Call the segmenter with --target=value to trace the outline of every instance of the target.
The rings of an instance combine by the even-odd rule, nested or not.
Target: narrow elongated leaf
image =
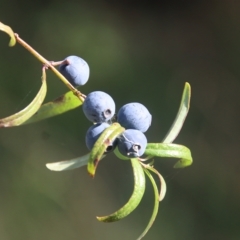
[[[185,85],[181,101],[180,105],[179,110],[175,119],[169,131],[163,140],[164,143],[169,143],[173,142],[179,133],[182,127],[189,110],[190,106],[191,89],[190,84],[186,82]]]
[[[126,204],[121,208],[117,211],[109,215],[100,217],[97,217],[98,220],[102,222],[112,222],[120,220],[129,215],[139,204],[142,198],[145,191],[145,177],[143,169],[138,159],[132,159],[130,160],[132,165],[134,177],[134,189],[132,194],[130,198]]]
[[[69,170],[81,167],[85,165],[87,165],[89,156],[90,155],[89,153],[85,155],[74,159],[64,161],[49,163],[46,164],[46,166],[49,170],[56,171],[62,171]]]
[[[180,159],[174,166],[174,168],[183,168],[188,166],[192,164],[192,158],[190,150],[186,147],[182,145],[175,144],[157,143],[148,143],[145,152],[145,154],[149,156],[164,157],[176,158],[180,158]]]
[[[76,96],[74,95],[72,91],[70,91],[68,92],[56,99],[52,101],[42,105],[38,111],[29,119],[23,124],[26,124],[33,123],[39,121],[61,114],[74,109],[82,105],[83,102]]]
[[[13,30],[8,26],[4,24],[1,22],[0,23],[0,31],[2,31],[6,33],[10,36],[10,40],[9,45],[11,47],[15,45],[16,43],[16,41]]]
[[[43,69],[42,76],[42,83],[41,87],[39,91],[31,103],[25,108],[17,113],[5,118],[1,119],[0,120],[0,127],[11,127],[20,125],[30,118],[31,116],[35,114],[40,107],[46,95],[47,89],[46,78],[46,74],[45,69]]]
[[[88,164],[88,170],[89,174],[93,177],[95,174],[96,169],[99,161],[109,145],[114,141],[116,137],[122,133],[125,129],[118,123],[113,123],[112,125],[103,131],[103,132],[94,145],[89,157]]]
[[[154,197],[155,195],[154,202],[154,206],[153,210],[152,215],[147,226],[143,232],[137,239],[137,240],[141,240],[146,234],[149,230],[153,224],[156,218],[158,211],[159,206],[158,195],[158,189],[156,183],[154,179],[150,173],[147,169],[144,169],[144,170],[146,174],[149,178],[152,184],[154,192]]]
[[[166,188],[166,183],[164,179],[160,173],[152,166],[149,164],[145,164],[141,163],[144,167],[145,168],[155,173],[158,177],[160,181],[159,196],[159,201],[162,201],[164,198],[166,194],[167,186]]]

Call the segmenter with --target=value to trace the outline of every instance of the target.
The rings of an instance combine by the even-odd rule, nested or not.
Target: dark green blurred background
[[[147,135],[149,142],[160,142],[172,124],[178,109],[184,84],[188,81],[192,87],[191,109],[181,133],[175,142],[188,146],[192,152],[194,162],[191,167],[181,170],[173,169],[174,160],[156,159],[155,166],[165,178],[168,186],[167,196],[161,204],[158,216],[152,228],[145,238],[151,240],[240,240],[240,60],[240,2],[231,0],[225,1],[208,0],[196,1],[185,0],[101,1],[34,1],[0,0],[0,21],[10,26],[25,40],[49,60],[61,60],[71,54],[82,56],[89,64],[91,70],[89,83],[80,89],[86,94],[95,90],[101,90],[109,93],[115,100],[118,109],[127,102],[137,101],[145,104],[153,116],[153,123]],[[153,193],[151,185],[147,183],[147,189],[141,204],[130,216],[119,222],[108,224],[98,222],[94,216],[108,214],[118,209],[128,200],[133,187],[132,170],[129,162],[119,160],[112,155],[100,163],[95,179],[91,179],[84,168],[63,172],[52,172],[45,168],[45,163],[77,157],[87,152],[84,139],[86,130],[91,125],[84,117],[80,108],[63,115],[31,125],[0,130],[0,240],[129,240],[136,239],[146,225],[152,211],[153,203]],[[19,45],[13,48],[7,48],[8,36],[0,33],[0,119],[26,107],[37,92],[40,85],[41,65],[35,58]],[[48,95],[46,101],[51,100],[68,90],[52,72],[48,73]]]

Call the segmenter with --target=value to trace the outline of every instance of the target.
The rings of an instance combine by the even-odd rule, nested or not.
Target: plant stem
[[[41,62],[46,65],[46,67],[52,70],[60,79],[80,100],[82,102],[84,102],[86,96],[79,91],[69,83],[69,82],[50,62],[41,55],[28,44],[23,40],[19,37],[19,35],[15,33],[14,35],[16,39],[16,41],[26,49]]]

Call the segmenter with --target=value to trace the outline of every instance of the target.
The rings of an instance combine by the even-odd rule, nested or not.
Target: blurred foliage
[[[70,1],[66,2],[52,1],[31,1],[1,0],[0,20],[10,26],[24,39],[49,60],[61,60],[68,55],[74,54],[83,57],[90,65],[90,81],[80,90],[86,94],[94,90],[102,90],[109,93],[115,100],[117,108],[128,102],[137,101],[147,106],[153,116],[153,123],[146,136],[152,142],[157,142],[163,138],[174,118],[180,102],[184,82],[189,82],[192,87],[192,98],[190,112],[176,143],[180,142],[191,149],[194,160],[193,167],[181,170],[172,169],[172,160],[163,160],[155,161],[155,166],[166,179],[168,187],[166,198],[161,204],[157,220],[145,239],[182,240],[240,239],[239,225],[240,177],[239,171],[240,167],[240,115],[239,111],[240,95],[239,41],[240,3],[233,1],[193,1],[183,0],[155,1]],[[112,212],[124,204],[131,194],[133,182],[130,165],[124,161],[120,161],[113,156],[103,161],[99,167],[96,177],[92,180],[84,168],[69,172],[54,173],[45,168],[45,163],[73,158],[87,152],[84,140],[86,130],[90,125],[79,108],[58,117],[34,124],[10,129],[0,129],[0,186],[1,192],[0,239],[9,240],[32,240],[49,239],[53,240],[80,239],[102,240],[113,239],[135,239],[147,223],[146,216],[150,216],[154,199],[151,186],[147,185],[146,193],[138,209],[126,219],[111,225],[99,223],[94,216]],[[0,38],[0,118],[7,116],[21,109],[29,103],[40,88],[41,64],[20,46],[8,48],[8,37],[1,33]],[[48,93],[47,100],[51,100],[67,91],[66,87],[52,74],[48,74]]]

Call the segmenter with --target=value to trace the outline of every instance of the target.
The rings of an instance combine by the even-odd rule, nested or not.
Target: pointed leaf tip
[[[164,143],[169,143],[173,142],[178,135],[182,127],[188,113],[190,106],[191,91],[191,87],[189,83],[187,82],[186,81],[184,88],[180,105],[177,115],[169,131],[163,140]]]
[[[174,166],[174,168],[184,168],[189,166],[192,165],[193,161],[191,156],[187,159],[180,159]]]
[[[59,162],[47,163],[46,166],[49,170],[54,171],[63,171],[75,169],[83,166],[87,165],[89,156],[90,155],[89,153],[83,156],[79,157],[69,160],[61,161]],[[103,155],[102,159],[104,157]]]
[[[87,169],[90,175],[94,176],[98,164],[97,164],[102,157],[108,146],[107,142],[109,144],[115,140],[118,135],[122,133],[125,129],[118,123],[113,123],[113,124],[104,130],[98,139],[95,143],[91,151],[88,162],[88,167]]]
[[[0,23],[0,31],[2,31],[6,33],[10,36],[10,40],[9,45],[11,47],[15,45],[16,43],[16,39],[13,31],[10,27],[6,25],[1,22]]]

